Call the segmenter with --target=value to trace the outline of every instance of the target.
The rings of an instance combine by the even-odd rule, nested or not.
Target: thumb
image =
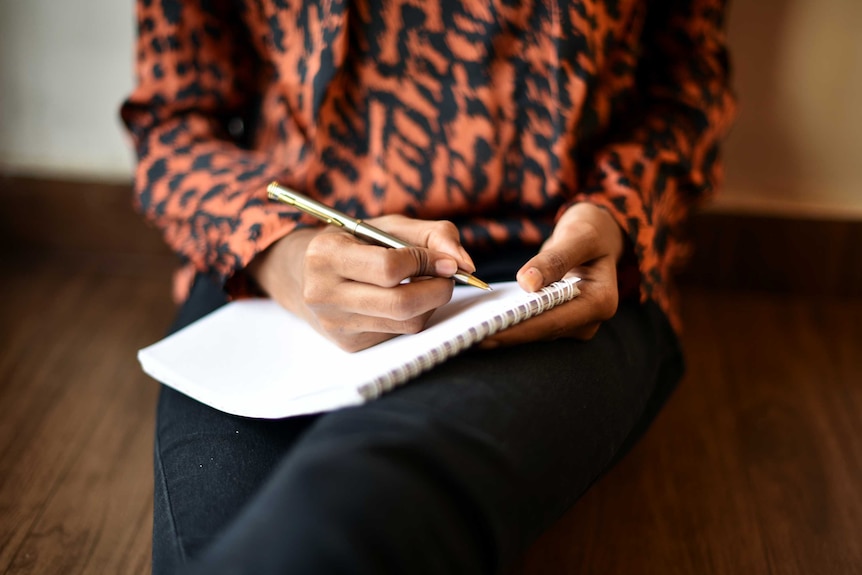
[[[551,249],[544,249],[538,254],[526,262],[517,273],[516,278],[522,289],[531,292],[537,291],[551,283],[559,280],[578,263],[571,258],[571,251]]]
[[[441,220],[434,221],[413,219],[398,215],[387,215],[370,220],[386,231],[417,247],[422,247],[447,254],[457,262],[459,267],[469,272],[475,271],[475,266],[472,260],[460,242],[459,231],[452,222]]]
[[[426,248],[415,246],[400,248],[396,250],[402,259],[408,277],[433,276],[450,278],[458,271],[458,263],[451,255]]]
[[[552,283],[561,279],[573,268],[591,260],[601,255],[598,244],[595,228],[588,226],[574,225],[561,232],[557,230],[545,243],[538,254],[526,262],[518,272],[516,278],[520,286],[527,291],[536,291]]]

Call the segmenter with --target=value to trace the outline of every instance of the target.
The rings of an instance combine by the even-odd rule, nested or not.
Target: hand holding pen
[[[273,181],[267,188],[269,198],[292,206],[319,219],[325,223],[339,227],[360,238],[370,243],[394,249],[415,247],[405,241],[369,224],[363,220],[354,218]],[[466,271],[459,269],[452,277],[458,282],[485,290],[491,291],[491,286]]]
[[[404,243],[406,247],[395,249],[383,249],[345,231],[349,229],[318,215],[319,219],[333,225],[323,227],[296,229],[251,261],[248,271],[265,291],[283,306],[301,317],[344,349],[355,352],[400,334],[420,332],[435,309],[449,301],[453,287],[451,278],[457,274],[470,274],[475,267],[460,243],[457,229],[449,222],[418,220],[396,215],[375,218],[361,224],[381,232]],[[422,281],[404,282],[406,278],[425,276]]]

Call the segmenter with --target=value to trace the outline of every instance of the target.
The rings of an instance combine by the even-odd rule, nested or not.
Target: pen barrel
[[[392,248],[401,248],[412,247],[410,244],[391,235],[375,227],[369,225],[360,220],[351,231],[355,235],[373,243]]]
[[[268,198],[273,199],[295,207],[304,212],[317,218],[325,223],[339,227],[351,229],[356,226],[359,221],[313,199],[281,185],[276,182],[272,182],[267,188]]]
[[[392,248],[400,248],[411,247],[411,245],[379,229],[364,223],[360,220],[351,231],[357,236],[374,243]],[[487,284],[463,270],[458,270],[458,272],[452,276],[455,281],[483,289],[489,289]]]

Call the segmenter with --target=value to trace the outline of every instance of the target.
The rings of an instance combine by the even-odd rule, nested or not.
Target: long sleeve
[[[255,255],[298,224],[291,209],[265,201],[265,184],[276,179],[364,217],[396,212],[416,217],[458,220],[467,247],[489,251],[513,245],[538,246],[552,228],[554,215],[565,202],[589,201],[607,207],[631,239],[638,262],[641,296],[655,300],[673,316],[669,279],[673,268],[685,255],[679,227],[695,205],[714,190],[720,175],[717,148],[734,115],[723,26],[725,0],[668,0],[664,2],[536,2],[524,11],[476,11],[478,3],[449,0],[427,4],[427,12],[392,1],[308,2],[289,4],[268,0],[138,0],[138,86],[121,111],[138,149],[136,196],[139,208],[187,263],[184,270],[208,272],[222,280],[232,279]],[[228,129],[245,123],[247,131]]]
[[[136,207],[162,232],[166,241],[181,257],[190,271],[204,271],[224,281],[248,263],[254,255],[293,227],[293,216],[265,200],[265,185],[285,171],[268,154],[248,149],[242,127],[253,122],[265,71],[254,48],[250,44],[235,3],[229,0],[187,0],[159,2],[137,2],[137,87],[124,104],[120,113],[133,139],[138,160],[135,182]]]
[[[735,101],[729,85],[729,67],[724,28],[726,8],[724,0],[676,0],[650,3],[643,29],[643,35],[636,73],[639,102],[621,122],[614,122],[613,138],[594,155],[584,176],[576,200],[593,202],[608,208],[633,244],[639,268],[641,297],[655,299],[678,322],[669,297],[669,281],[674,269],[686,256],[687,249],[682,237],[682,224],[693,209],[716,189],[721,177],[718,144],[728,130],[735,114]]]

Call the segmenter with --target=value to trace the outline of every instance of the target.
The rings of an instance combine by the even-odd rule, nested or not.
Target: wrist
[[[302,264],[306,248],[311,238],[319,232],[319,228],[301,228],[293,231],[284,236],[256,255],[246,267],[246,272],[257,284],[265,294],[285,305],[288,301],[297,300],[291,296],[295,287],[301,284],[301,274]]]

